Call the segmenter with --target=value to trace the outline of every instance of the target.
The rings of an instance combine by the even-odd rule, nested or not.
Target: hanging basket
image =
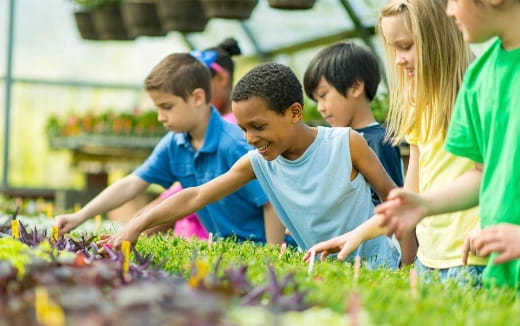
[[[235,19],[244,20],[249,18],[258,1],[259,0],[201,0],[203,6],[207,17],[210,18],[218,18]]]
[[[147,1],[138,2],[136,1],[124,3],[121,8],[122,19],[130,37],[145,36],[163,36],[167,33],[162,29],[157,12],[157,6],[155,2]]]
[[[135,37],[130,37],[123,22],[120,7],[118,6],[103,6],[92,9],[93,21],[95,30],[100,40],[130,40]]]
[[[208,20],[205,14],[204,9],[200,0],[157,0],[157,8],[160,20],[164,30],[169,31],[173,30],[186,33],[189,32],[202,32],[207,24]]]
[[[310,9],[314,6],[315,0],[268,0],[269,6],[273,8],[281,9],[296,10],[306,9]]]
[[[97,40],[99,39],[94,28],[93,20],[91,11],[84,10],[86,11],[78,11],[74,13],[75,21],[80,35],[83,39],[90,40]]]

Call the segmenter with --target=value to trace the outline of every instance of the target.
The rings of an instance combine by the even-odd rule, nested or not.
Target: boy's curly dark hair
[[[239,80],[235,87],[231,96],[232,101],[236,102],[246,100],[256,96],[263,99],[268,103],[268,108],[282,115],[294,102],[300,103],[303,108],[303,93],[301,84],[296,76],[290,68],[281,64],[271,62],[259,65],[251,70]]]

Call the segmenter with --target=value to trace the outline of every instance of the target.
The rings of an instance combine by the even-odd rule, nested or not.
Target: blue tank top
[[[266,161],[255,149],[248,152],[255,175],[281,220],[291,233],[300,248],[305,251],[317,243],[348,232],[360,225],[373,215],[373,205],[371,199],[370,187],[360,172],[354,179],[350,180],[352,169],[349,141],[350,128],[334,128],[318,127],[317,137],[300,158],[289,160],[281,156],[272,161]],[[350,259],[358,255],[366,259],[372,267],[384,264],[392,268],[397,268],[399,263],[399,251],[388,237],[382,236],[365,242],[346,259]]]

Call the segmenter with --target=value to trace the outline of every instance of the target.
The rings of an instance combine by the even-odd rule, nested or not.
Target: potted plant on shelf
[[[298,10],[303,9],[310,9],[314,6],[315,0],[269,0],[268,2],[270,7],[280,9]]]
[[[167,31],[173,30],[186,33],[187,32],[203,32],[208,21],[201,0],[157,0],[157,7],[159,15],[163,28]]]
[[[123,4],[121,8],[123,21],[129,34],[131,37],[144,36],[163,36],[167,33],[162,27],[158,16],[157,1],[155,0],[126,0]]]
[[[234,19],[245,20],[250,16],[258,1],[259,0],[201,0],[203,6],[207,17],[210,18],[221,18]]]

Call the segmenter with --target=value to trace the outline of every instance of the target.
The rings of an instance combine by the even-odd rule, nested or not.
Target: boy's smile
[[[253,97],[243,101],[233,102],[232,107],[239,126],[244,131],[247,142],[256,148],[261,155],[267,160],[274,160],[283,150],[279,149],[280,145],[284,143],[284,135],[283,131],[288,128],[283,126],[285,121],[284,116],[277,113],[267,108],[267,103],[262,99],[258,97]]]
[[[259,97],[253,97],[246,100],[232,102],[232,108],[240,128],[244,131],[247,142],[256,148],[259,154],[261,154],[265,159],[270,161],[281,155],[289,159],[294,159],[293,156],[297,157],[301,155],[298,150],[292,150],[291,147],[296,147],[298,141],[298,137],[293,137],[297,126],[301,121],[301,117],[295,117],[290,107],[282,114],[268,108],[266,101]]]

